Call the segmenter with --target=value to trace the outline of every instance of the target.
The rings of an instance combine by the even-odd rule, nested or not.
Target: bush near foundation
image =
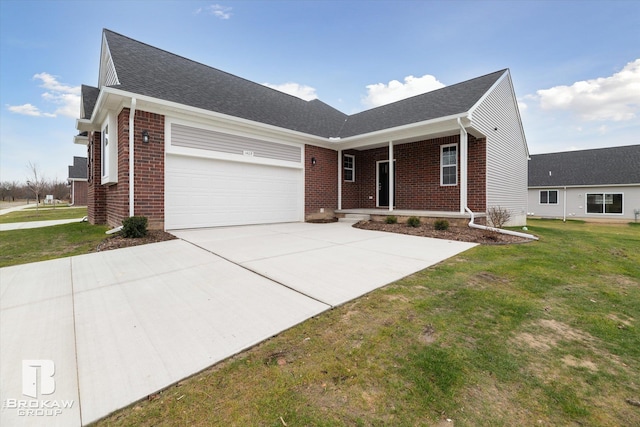
[[[123,220],[122,236],[126,238],[138,238],[146,236],[147,234],[148,219],[144,216],[132,216]]]
[[[411,227],[419,227],[421,223],[419,218],[415,216],[411,216],[413,217],[409,217],[407,221],[407,225]]]

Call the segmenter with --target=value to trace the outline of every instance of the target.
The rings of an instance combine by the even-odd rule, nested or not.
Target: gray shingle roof
[[[591,185],[640,184],[640,145],[627,146],[532,155],[528,167],[528,187],[537,187]]]
[[[68,179],[87,179],[88,172],[87,167],[87,157],[78,157],[74,156],[74,161],[72,166],[68,166]]]
[[[323,137],[346,137],[466,112],[476,103],[506,70],[501,71],[387,105],[349,116],[318,100],[306,101],[267,87],[137,41],[105,29],[104,32],[120,84],[114,87],[133,93],[152,97]]]
[[[99,89],[97,88],[85,85],[81,85],[81,93],[83,106],[84,116],[80,119],[87,119],[91,117],[91,116],[99,95]]]
[[[476,103],[507,70],[502,70],[487,75],[449,86],[423,94],[418,95],[356,114],[350,116],[342,131],[340,136],[346,137],[433,119],[468,112]]]

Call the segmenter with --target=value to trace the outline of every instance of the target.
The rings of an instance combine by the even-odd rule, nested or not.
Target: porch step
[[[343,218],[339,218],[339,222],[343,222],[356,223],[360,221],[366,220],[366,221],[370,220],[370,215],[364,214],[353,214],[347,213],[349,214],[345,214]]]

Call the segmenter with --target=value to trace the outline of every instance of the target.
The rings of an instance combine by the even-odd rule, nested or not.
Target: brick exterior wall
[[[91,224],[106,224],[106,191],[105,187],[101,185],[101,154],[100,145],[101,133],[96,131],[88,133],[87,159],[88,157],[88,180],[87,197],[88,219]]]
[[[72,201],[75,206],[87,206],[87,200],[88,185],[87,181],[71,181],[71,185]]]
[[[136,111],[134,125],[135,132],[134,139],[134,177],[135,181],[134,192],[134,214],[145,216],[149,219],[149,229],[164,229],[164,141],[164,116],[142,111]],[[93,224],[107,224],[112,227],[120,226],[123,220],[129,216],[129,109],[125,108],[118,114],[117,121],[118,156],[118,183],[110,185],[101,185],[101,167],[100,132],[92,132],[89,138],[88,152],[89,174],[87,201],[89,221]],[[148,144],[142,143],[142,130],[149,130],[150,140]]]
[[[454,186],[440,186],[440,146],[448,144],[458,143],[458,160],[460,155],[459,143],[460,139],[459,135],[433,139],[394,146],[395,169],[395,209],[442,211],[459,212],[460,202],[460,167],[458,167],[458,184]],[[342,201],[342,209],[365,208],[376,208],[377,193],[376,180],[377,161],[388,160],[388,147],[360,151],[345,151],[344,154],[355,154],[356,183],[343,182]],[[471,209],[482,212],[486,210],[486,139],[477,139],[469,134],[468,173],[468,204]]]
[[[134,209],[135,215],[147,216],[150,229],[164,229],[164,205],[165,177],[165,119],[163,115],[142,111],[136,111],[134,123],[135,132],[134,141],[135,146],[134,177],[134,195],[135,205]],[[147,130],[149,134],[149,143],[142,143],[142,130]],[[129,114],[127,110],[127,124]]]
[[[319,147],[309,145],[305,145],[305,219],[315,219],[327,217],[332,217],[337,206],[338,193],[337,192],[337,166],[338,156],[336,151]],[[316,164],[312,166],[312,158],[316,158]],[[320,212],[324,208],[324,213]]]

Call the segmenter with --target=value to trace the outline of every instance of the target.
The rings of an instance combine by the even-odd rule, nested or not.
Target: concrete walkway
[[[3,231],[38,228],[52,226],[77,222],[81,222],[84,218],[77,218],[75,219],[66,219],[56,220],[38,221],[24,222],[0,224],[0,232]]]
[[[71,426],[88,424],[256,344],[313,316],[470,248],[473,244],[354,229],[344,223],[324,224],[295,223],[272,225],[177,231],[178,240],[0,269],[0,397],[2,401],[0,425],[24,425]]]
[[[17,211],[18,211],[32,207],[35,207],[35,204],[26,204],[24,205],[15,206],[8,208],[0,209],[0,215],[2,215]]]

